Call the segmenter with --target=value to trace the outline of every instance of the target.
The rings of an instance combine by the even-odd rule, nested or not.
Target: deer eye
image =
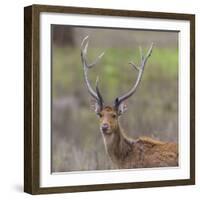
[[[116,118],[118,116],[116,114],[112,114],[112,118]]]
[[[101,113],[97,113],[97,114],[101,119],[103,116],[103,114]]]

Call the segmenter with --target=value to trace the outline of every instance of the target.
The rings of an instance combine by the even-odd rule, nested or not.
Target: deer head
[[[94,110],[99,117],[100,121],[100,129],[103,134],[112,134],[117,129],[119,125],[118,120],[120,115],[121,116],[127,109],[126,104],[123,102],[126,100],[134,94],[141,80],[147,60],[150,56],[153,48],[153,42],[147,53],[145,57],[143,54],[141,49],[140,47],[140,52],[141,62],[139,67],[137,66],[132,62],[129,63],[134,69],[138,71],[138,75],[136,81],[128,92],[121,96],[116,98],[112,106],[104,105],[104,102],[98,86],[98,78],[97,76],[95,91],[92,87],[89,82],[88,75],[88,70],[95,66],[100,60],[104,54],[105,53],[101,53],[96,59],[93,63],[89,64],[87,62],[87,58],[88,40],[88,36],[83,39],[81,46],[81,60],[83,65],[85,82],[87,86],[88,91],[94,100],[94,102],[93,106]]]

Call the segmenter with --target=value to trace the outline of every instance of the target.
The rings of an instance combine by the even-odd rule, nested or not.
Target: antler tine
[[[140,67],[138,67],[132,62],[129,63],[131,66],[138,70],[138,75],[135,83],[131,89],[127,93],[120,97],[116,98],[115,102],[115,106],[117,107],[125,100],[134,94],[140,82],[144,71],[145,65],[148,59],[151,55],[153,47],[153,43],[152,43],[145,57],[142,52],[142,50],[140,47],[140,54],[141,62]]]
[[[133,62],[129,62],[130,65],[134,68],[139,71],[140,70]]]
[[[99,81],[99,77],[97,75],[96,82],[96,91],[99,101],[98,102],[100,106],[101,110],[103,107],[103,99],[101,93],[100,93],[98,85]]]
[[[87,55],[88,43],[87,39],[88,41],[89,36],[86,36],[83,40],[81,44],[81,60],[83,65],[84,71],[84,77],[88,90],[92,97],[96,99],[100,106],[104,105],[103,104],[103,99],[99,91],[98,85],[98,81],[97,79],[96,86],[96,93],[93,89],[89,82],[88,77],[88,69],[89,69],[95,66],[100,60],[104,54],[104,52],[99,55],[94,62],[93,62],[89,64],[87,62]]]

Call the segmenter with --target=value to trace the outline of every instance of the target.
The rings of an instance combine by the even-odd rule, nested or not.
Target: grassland
[[[52,170],[57,172],[62,171],[110,169],[113,168],[106,154],[101,134],[98,125],[98,119],[95,114],[90,108],[90,99],[83,78],[83,70],[80,59],[80,50],[77,48],[63,48],[53,47],[52,62],[52,92],[53,96],[52,103],[52,149]],[[141,84],[136,94],[127,101],[128,111],[122,116],[121,121],[126,133],[131,137],[148,136],[158,139],[168,141],[178,141],[178,51],[174,48],[159,48],[155,46],[146,66]],[[107,104],[112,105],[115,98],[128,90],[131,86],[136,78],[137,72],[127,64],[132,61],[137,64],[141,63],[138,49],[120,48],[110,48],[105,50],[105,54],[98,66],[89,72],[91,83],[95,84],[96,77],[99,76],[100,82],[100,89]],[[88,51],[89,56],[88,60],[91,61],[104,50],[93,48]]]

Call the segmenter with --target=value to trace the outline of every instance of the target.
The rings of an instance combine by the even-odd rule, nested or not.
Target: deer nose
[[[104,131],[108,130],[109,126],[107,123],[103,123],[105,124],[102,124],[102,130]]]

